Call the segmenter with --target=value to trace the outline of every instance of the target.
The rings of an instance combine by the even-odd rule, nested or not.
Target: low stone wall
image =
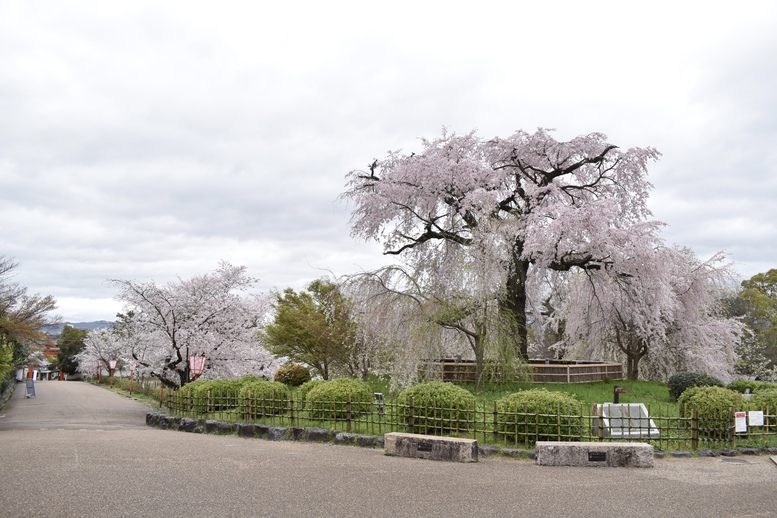
[[[536,444],[536,464],[548,466],[628,467],[651,468],[654,464],[653,446],[645,443],[615,442],[570,442],[540,441]]]
[[[0,409],[1,411],[10,400],[13,394],[15,389],[16,383],[12,375],[6,383],[0,384],[2,390],[0,394]]]
[[[477,440],[448,437],[443,437],[415,434],[392,432],[385,435],[384,451],[386,455],[435,460],[459,462],[478,462],[478,447]]]
[[[162,412],[151,412],[146,414],[146,424],[156,428],[195,433],[202,433],[232,435],[249,438],[259,438],[276,441],[283,440],[314,442],[320,442],[367,447],[384,447],[384,437],[340,432],[321,428],[289,427],[272,426],[263,424],[237,423],[229,423],[219,420],[196,419],[184,417],[172,416]]]

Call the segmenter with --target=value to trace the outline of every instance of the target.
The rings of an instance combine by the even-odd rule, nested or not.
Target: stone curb
[[[146,425],[154,428],[192,433],[200,433],[230,435],[236,435],[247,438],[258,438],[275,441],[282,440],[350,445],[368,448],[384,448],[384,436],[355,434],[320,428],[291,427],[271,426],[263,424],[237,423],[228,423],[224,421],[216,420],[196,419],[184,417],[172,416],[162,412],[148,412],[146,416]]]
[[[146,425],[157,428],[193,433],[226,434],[249,438],[258,438],[277,441],[282,440],[323,443],[332,443],[338,445],[350,445],[368,448],[384,448],[384,436],[363,435],[312,427],[280,427],[261,424],[237,423],[230,424],[224,421],[199,419],[171,416],[163,412],[149,412],[146,416]],[[718,450],[700,449],[695,452],[654,450],[654,459],[709,457],[731,457],[741,455],[777,455],[777,448],[738,448],[733,450],[727,449]],[[498,456],[520,459],[536,460],[536,451],[478,445],[478,455],[483,457]]]

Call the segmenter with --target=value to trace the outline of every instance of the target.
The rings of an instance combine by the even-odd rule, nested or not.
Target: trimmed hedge
[[[732,430],[733,424],[730,411],[739,409],[744,406],[745,400],[742,394],[724,387],[712,386],[699,386],[689,388],[682,393],[678,401],[680,408],[681,417],[690,418],[695,408],[699,422],[700,436],[715,439],[725,439]]]
[[[673,375],[669,378],[667,383],[670,395],[673,399],[678,400],[684,391],[692,387],[701,386],[710,386],[725,387],[725,384],[719,379],[705,373],[685,372],[680,372]]]
[[[259,381],[252,381],[243,385],[239,392],[240,398],[239,411],[242,416],[249,420],[259,416],[279,415],[285,413],[289,407],[289,397],[290,393],[288,387],[282,383],[271,381],[257,380]]]
[[[279,382],[291,387],[295,387],[300,386],[311,380],[311,375],[308,368],[300,364],[289,364],[281,367],[277,370],[274,377],[274,381]]]
[[[190,395],[192,402],[192,410],[199,413],[216,412],[238,408],[240,391],[246,384],[265,381],[261,378],[250,374],[241,378],[225,378],[210,380],[198,380],[187,384],[179,389],[179,395],[183,397]]]
[[[740,393],[745,393],[749,389],[750,393],[754,393],[763,386],[765,385],[763,382],[754,380],[745,379],[741,379],[732,382],[727,385],[726,388],[736,391]]]
[[[508,438],[514,438],[517,442],[522,438],[526,438],[531,442],[547,440],[579,440],[584,431],[584,420],[581,414],[582,402],[573,395],[564,392],[550,391],[543,388],[522,391],[508,395],[497,401],[497,410],[499,414],[498,432]]]
[[[297,393],[298,395],[298,402],[301,406],[305,403],[308,393],[315,387],[321,384],[325,383],[325,380],[319,379],[315,379],[304,383],[300,386]]]
[[[359,380],[347,378],[339,378],[334,380],[326,381],[317,384],[306,393],[304,406],[310,411],[311,417],[321,419],[342,420],[352,418],[371,411],[372,399],[372,392],[368,384]]]
[[[777,414],[777,387],[773,388],[762,388],[753,394],[748,401],[748,408],[755,410],[762,410],[766,413],[768,410],[768,415],[773,415]],[[770,426],[777,426],[777,418],[771,418],[767,420]]]
[[[403,410],[401,416],[405,425],[410,426],[411,422],[410,403],[413,402],[413,432],[423,434],[446,433],[467,430],[473,418],[476,401],[475,396],[465,389],[448,382],[435,381],[420,384],[402,391],[398,397],[397,402]]]

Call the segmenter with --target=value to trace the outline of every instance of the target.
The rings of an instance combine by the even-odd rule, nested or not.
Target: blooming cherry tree
[[[687,370],[707,372],[722,379],[729,379],[735,360],[735,348],[740,340],[743,326],[741,322],[724,314],[722,303],[725,292],[733,286],[734,273],[720,253],[705,261],[700,261],[687,249],[665,247],[658,244],[652,248],[647,241],[630,250],[630,257],[622,256],[618,270],[587,271],[572,276],[560,310],[553,318],[564,325],[562,345],[568,355],[625,360],[628,379],[641,377],[662,380],[676,371]]]
[[[125,304],[125,313],[121,315],[109,337],[112,341],[121,345],[122,359],[136,361],[140,373],[159,378],[166,386],[179,387],[192,380],[189,370],[189,357],[202,354],[208,359],[204,377],[237,377],[247,374],[270,376],[277,363],[273,356],[259,345],[257,331],[269,308],[267,298],[248,293],[256,280],[247,276],[245,267],[238,267],[224,262],[213,272],[160,286],[152,282],[140,282],[124,280],[111,280],[121,290],[116,298]]]
[[[648,163],[660,155],[651,148],[620,149],[606,141],[606,136],[596,133],[561,142],[554,139],[550,131],[541,129],[532,134],[520,130],[506,138],[481,139],[473,132],[463,135],[446,133],[434,140],[422,139],[423,150],[418,154],[389,153],[385,159],[372,162],[368,171],[351,171],[347,176],[347,189],[342,196],[354,204],[351,233],[355,237],[382,241],[385,253],[402,257],[419,281],[438,286],[469,265],[479,264],[493,273],[480,279],[499,279],[486,287],[498,291],[501,320],[511,327],[518,353],[528,357],[527,320],[533,277],[546,270],[564,271],[610,268],[617,271],[622,250],[657,231],[659,224],[648,220],[647,198],[650,185],[646,179]]]

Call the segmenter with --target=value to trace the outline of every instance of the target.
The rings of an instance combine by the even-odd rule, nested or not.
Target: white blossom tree
[[[110,329],[93,329],[88,332],[84,340],[84,347],[75,357],[78,366],[77,369],[82,375],[101,375],[106,372],[110,372],[110,361],[116,361],[117,368],[122,368],[125,362],[127,357],[125,345]]]
[[[609,269],[579,273],[569,279],[561,308],[552,318],[565,326],[561,345],[571,357],[592,357],[625,361],[628,378],[666,379],[669,374],[682,370],[704,371],[725,380],[729,378],[735,362],[735,349],[741,338],[742,322],[724,315],[723,294],[733,286],[734,272],[720,253],[705,261],[699,261],[689,249],[667,247],[646,240],[630,250],[631,257],[622,256],[617,272]]]
[[[420,154],[392,152],[385,159],[373,161],[368,171],[351,171],[347,176],[347,189],[341,197],[354,203],[351,232],[354,237],[382,241],[385,253],[402,257],[415,277],[427,286],[443,286],[453,274],[472,264],[480,264],[494,273],[481,279],[492,284],[483,287],[498,291],[501,324],[512,328],[504,337],[514,337],[516,349],[525,359],[528,355],[527,320],[533,278],[547,269],[558,271],[608,269],[618,270],[622,251],[631,247],[633,242],[655,234],[660,224],[648,221],[647,197],[650,186],[646,178],[648,162],[660,155],[652,148],[634,148],[624,151],[607,142],[604,135],[595,133],[559,143],[549,131],[541,129],[532,134],[519,131],[506,138],[480,139],[474,132],[463,135],[445,133],[435,140],[422,139],[423,149]]]
[[[136,361],[140,373],[159,378],[165,386],[180,387],[193,379],[189,369],[189,357],[203,354],[207,359],[206,377],[237,377],[248,374],[270,377],[277,363],[274,357],[258,344],[257,331],[269,308],[268,298],[249,293],[256,280],[247,276],[245,267],[222,262],[214,272],[160,286],[152,282],[139,282],[124,280],[111,280],[120,290],[117,299],[124,303],[125,309],[111,333],[104,335],[122,348],[122,359]],[[87,343],[84,354],[94,354],[94,348]]]

